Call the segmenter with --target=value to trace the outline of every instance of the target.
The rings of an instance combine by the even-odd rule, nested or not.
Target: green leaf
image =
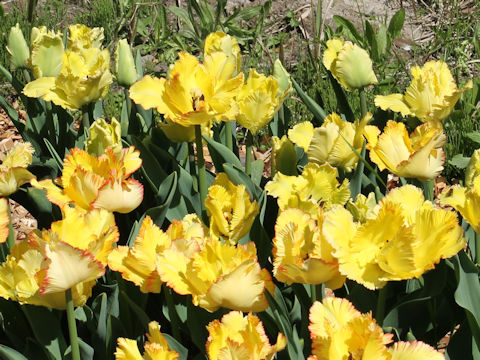
[[[157,195],[159,196],[161,202],[163,202],[162,205],[148,209],[145,214],[151,217],[155,224],[160,227],[163,225],[164,220],[173,198],[177,188],[177,173],[174,172],[167,177],[162,183],[159,188]]]
[[[187,360],[188,356],[188,349],[186,348],[181,344],[174,338],[168,334],[164,333],[163,334],[163,335],[167,341],[168,344],[170,349],[176,351],[179,355],[179,360]]]
[[[251,164],[251,176],[252,180],[255,185],[260,186],[260,183],[263,175],[264,167],[264,161],[263,161],[259,159],[254,161]]]
[[[22,309],[31,327],[37,341],[45,350],[51,359],[61,359],[66,347],[66,342],[63,336],[61,324],[54,310],[43,307],[28,305],[22,305]],[[48,327],[44,325],[48,323]]]
[[[61,158],[56,151],[54,147],[50,142],[48,139],[45,138],[43,139],[46,145],[49,152],[53,159],[54,159],[59,171],[61,172],[63,168],[63,162]]]
[[[378,30],[376,36],[377,47],[377,51],[378,59],[380,59],[384,56],[387,49],[387,28],[382,24]]]
[[[465,157],[461,154],[456,154],[452,159],[448,160],[448,163],[460,169],[466,169],[469,163],[470,159],[470,157]]]
[[[219,172],[222,168],[222,165],[227,164],[231,164],[239,167],[243,167],[240,161],[235,154],[222,144],[217,142],[213,139],[206,136],[203,136],[208,145],[209,152],[215,167]]]
[[[107,293],[100,293],[95,299],[92,304],[92,309],[95,315],[97,322],[96,330],[93,335],[93,343],[96,349],[96,356],[100,359],[106,359],[108,355],[109,330],[108,321],[109,313],[108,315],[107,297]]]
[[[302,90],[300,86],[295,80],[296,79],[291,78],[292,83],[296,91],[303,102],[307,107],[310,112],[312,113],[319,123],[318,125],[322,124],[326,116],[326,114],[324,110],[307,94]]]
[[[399,37],[404,24],[405,18],[405,10],[406,9],[402,8],[396,12],[391,19],[388,28],[388,32],[392,40],[392,41]]]
[[[263,191],[260,187],[255,184],[250,177],[244,172],[243,167],[232,166],[231,164],[223,164],[223,169],[228,176],[231,181],[236,185],[245,185],[246,188],[253,200],[259,201],[262,195]]]
[[[370,52],[372,57],[374,61],[378,61],[379,59],[379,53],[378,49],[377,38],[375,34],[375,30],[374,30],[372,25],[371,24],[368,20],[365,20],[365,35],[370,47]]]
[[[476,132],[471,132],[466,134],[467,137],[471,140],[478,144],[480,144],[480,132],[478,131],[474,131]]]
[[[467,311],[467,319],[469,315],[473,316],[469,319],[470,328],[478,346],[480,343],[480,302],[477,300],[480,299],[480,286],[478,269],[463,250],[450,259],[454,265],[458,283],[455,293],[455,299],[456,303]]]
[[[93,360],[95,355],[97,355],[92,347],[79,338],[78,340],[79,344],[80,355],[80,359],[85,360]],[[71,347],[69,346],[65,352],[64,356],[66,360],[70,360],[71,358]],[[97,359],[97,357],[94,358]]]
[[[363,38],[358,31],[353,23],[348,20],[347,19],[337,15],[334,15],[333,18],[334,23],[338,26],[342,26],[344,29],[344,31],[349,38],[354,41],[363,46],[364,42]]]
[[[8,347],[0,344],[0,357],[5,360],[29,360],[29,359],[25,357],[20,353],[15,350]]]

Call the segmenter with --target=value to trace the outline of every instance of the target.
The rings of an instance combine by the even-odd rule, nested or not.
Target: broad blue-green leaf
[[[167,177],[162,183],[159,188],[157,195],[162,203],[162,205],[152,208],[151,208],[146,211],[146,215],[149,215],[157,226],[161,227],[176,191],[177,187],[177,174],[174,172]]]
[[[209,152],[215,167],[217,170],[221,170],[223,164],[230,164],[235,165],[239,167],[243,167],[240,161],[235,154],[222,144],[206,136],[202,137],[207,141]]]
[[[0,344],[0,357],[5,360],[29,360],[29,359],[25,357],[20,353],[15,350],[8,347]]]
[[[448,163],[460,169],[466,169],[470,160],[470,157],[465,157],[461,154],[457,154],[453,156],[452,159],[448,160]]]
[[[300,86],[295,80],[296,79],[291,78],[292,83],[297,93],[303,102],[307,107],[309,111],[313,114],[316,119],[318,123],[318,126],[322,124],[326,116],[327,116],[324,110],[306,93],[302,90]]]
[[[66,342],[63,336],[62,327],[55,310],[52,310],[44,307],[28,305],[22,305],[23,311],[29,322],[36,339],[40,345],[42,345],[45,350],[52,359],[61,359],[66,347]]]
[[[181,344],[174,338],[170,335],[165,333],[163,333],[163,335],[167,341],[170,349],[175,351],[180,354],[179,355],[179,360],[187,360],[188,356],[188,349]]]
[[[343,26],[344,30],[344,31],[349,38],[353,41],[357,42],[358,44],[363,45],[363,38],[360,34],[356,28],[354,24],[345,18],[337,15],[336,14],[333,18],[334,23],[338,26]]]

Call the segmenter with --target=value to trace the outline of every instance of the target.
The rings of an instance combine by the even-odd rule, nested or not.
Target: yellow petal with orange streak
[[[10,222],[10,217],[8,211],[8,199],[4,198],[0,198],[0,243],[2,243],[6,241],[8,237],[9,233],[9,229],[8,225]]]
[[[74,247],[66,243],[58,242],[58,243],[45,246],[45,272],[42,280],[42,284],[40,290],[40,294],[45,294],[65,291],[82,282],[94,280],[102,276],[105,272],[105,267],[90,254]]]
[[[119,180],[115,181],[110,181],[99,189],[98,196],[92,204],[92,207],[97,208],[102,208],[112,212],[129,213],[138,207],[143,200],[143,185],[138,181],[134,179],[123,180],[123,182]]]

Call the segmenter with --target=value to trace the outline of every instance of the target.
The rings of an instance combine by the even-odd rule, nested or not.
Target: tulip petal
[[[142,79],[138,81],[129,88],[130,97],[134,102],[141,105],[144,109],[148,110],[152,108],[157,108],[162,101],[162,99],[165,89],[165,83],[166,79],[162,78],[153,78],[149,75],[145,75]]]
[[[134,179],[130,179],[122,181],[109,181],[99,190],[98,197],[92,204],[92,208],[102,208],[113,212],[114,211],[121,213],[128,213],[137,208],[143,200],[143,185],[138,181]]]

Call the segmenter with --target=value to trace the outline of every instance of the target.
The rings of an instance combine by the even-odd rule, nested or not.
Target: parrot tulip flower
[[[71,154],[66,156],[63,165],[63,172],[62,177],[56,180],[59,187],[50,179],[40,181],[32,180],[31,184],[36,188],[47,190],[47,199],[61,207],[72,202],[84,209],[102,208],[114,212],[127,213],[137,208],[143,199],[143,185],[136,180],[127,178],[140,167],[142,162],[137,151],[132,147],[124,148],[118,156],[109,148],[105,153],[97,157],[77,148],[71,150]]]
[[[346,299],[331,297],[325,297],[321,303],[316,300],[310,309],[310,322],[309,329],[311,334],[313,355],[307,359],[312,360],[346,359],[359,360],[363,359],[380,360],[384,360],[388,359],[388,351],[386,345],[391,343],[393,335],[389,334],[384,334],[382,329],[372,317],[371,313],[363,314],[356,310],[352,304]]]
[[[290,208],[281,212],[277,219],[275,227],[275,237],[273,240],[274,250],[273,248],[274,264],[273,275],[280,281],[289,284],[293,283],[316,284],[325,283],[327,287],[334,289],[338,289],[344,284],[346,277],[339,273],[337,259],[332,255],[333,249],[323,236],[321,231],[323,219],[323,213],[320,209],[317,218],[315,218],[299,209]]]
[[[328,297],[321,302],[316,301],[310,309],[310,322],[309,329],[311,334],[313,355],[307,360],[322,360],[341,359],[360,360],[364,359],[379,360],[440,360],[445,359],[444,355],[429,345],[419,341],[407,342],[396,342],[391,346],[393,334],[384,334],[382,329],[372,317],[371,313],[361,314],[347,299]]]
[[[412,178],[416,178],[422,181],[430,180],[436,178],[442,171],[445,160],[445,156],[442,147],[445,142],[446,136],[443,132],[442,128],[433,123],[426,123],[417,127],[413,133],[409,136],[404,124],[395,122],[390,120],[385,127],[382,135],[376,126],[366,126],[364,133],[368,142],[366,147],[370,152],[370,158],[382,171],[386,168],[392,173],[401,177]]]
[[[324,53],[323,58],[323,63],[326,69],[330,71],[334,78],[341,84],[344,89],[351,91],[355,89],[360,89],[364,87],[378,82],[372,67],[372,62],[367,52],[357,45],[349,41],[345,41],[338,38],[327,40],[327,48]]]
[[[442,192],[439,197],[440,203],[451,206],[460,213],[465,220],[472,226],[476,233],[480,234],[480,176],[478,176],[473,179],[473,183],[470,187],[453,186]]]
[[[269,360],[274,358],[276,353],[284,349],[287,343],[287,339],[283,334],[279,333],[275,345],[270,345],[268,338],[264,330],[263,325],[258,317],[249,313],[246,317],[239,311],[232,311],[222,317],[221,321],[217,320],[211,322],[206,326],[209,334],[206,346],[208,358],[211,360],[224,359],[254,359]]]
[[[234,185],[225,173],[219,173],[210,187],[208,193],[205,203],[210,220],[210,233],[215,239],[224,238],[231,244],[235,244],[244,236],[249,232],[253,222],[259,210],[257,202],[250,200],[250,195],[247,191],[244,185]]]
[[[204,56],[208,55],[214,52],[222,52],[229,56],[233,56],[236,61],[236,73],[239,73],[241,69],[241,51],[240,47],[236,38],[229,35],[221,31],[217,31],[217,32],[209,34],[205,40],[204,49]]]
[[[85,142],[85,150],[89,153],[97,157],[103,154],[107,148],[111,148],[115,154],[120,155],[122,151],[121,132],[121,125],[114,117],[109,124],[104,118],[99,118],[94,121],[90,127],[88,136]]]
[[[335,167],[340,167],[349,172],[355,168],[358,161],[358,157],[354,152],[351,147],[355,148],[360,154],[364,142],[363,135],[364,128],[373,115],[367,113],[363,119],[354,123],[343,121],[338,114],[332,113],[326,117],[324,122],[321,127],[315,128],[310,122],[306,122],[295,125],[288,133],[289,138],[306,152],[310,162],[321,164],[328,163]]]
[[[117,346],[115,354],[115,360],[177,360],[179,355],[176,351],[170,350],[167,341],[160,331],[160,325],[155,321],[153,321],[148,324],[147,340],[144,345],[144,352],[143,356],[141,355],[136,341],[132,339],[122,338],[117,338]]]
[[[67,40],[67,49],[74,51],[80,51],[83,49],[96,48],[101,49],[104,38],[104,28],[90,28],[82,24],[69,25],[69,36]]]
[[[190,257],[202,248],[204,243],[207,230],[197,215],[189,214],[182,221],[174,220],[165,233],[157,226],[153,222],[151,218],[147,216],[142,223],[139,233],[132,247],[124,246],[119,246],[110,253],[108,261],[110,269],[121,273],[123,278],[134,283],[135,285],[140,287],[140,291],[146,293],[150,292],[157,293],[161,292],[161,286],[162,282],[158,273],[157,264],[157,258],[167,249],[173,248],[176,251],[182,252],[185,256]]]
[[[17,143],[5,156],[2,163],[0,165],[0,196],[8,196],[17,191],[19,187],[36,177],[25,168],[32,163],[32,157],[34,150],[31,144],[27,142],[24,143]]]
[[[178,294],[185,295],[190,294],[194,305],[199,306],[211,312],[223,307],[234,310],[259,312],[264,311],[268,306],[265,290],[273,294],[274,286],[269,272],[265,269],[261,269],[257,260],[255,243],[250,242],[244,246],[239,245],[235,246],[222,243],[218,240],[208,239],[201,251],[195,253],[190,257],[180,250],[171,248],[162,252],[161,256],[157,260],[157,267],[161,279]]]
[[[423,122],[430,121],[440,121],[445,118],[450,114],[461,95],[464,91],[473,87],[473,82],[470,80],[462,89],[458,89],[452,76],[447,64],[440,60],[438,61],[429,61],[422,67],[416,66],[412,67],[411,71],[413,79],[405,94],[392,94],[384,96],[379,95],[375,97],[375,105],[384,110],[390,109],[395,112],[399,112],[404,116],[415,116]]]
[[[304,168],[302,174],[298,176],[289,176],[277,173],[272,180],[265,185],[265,189],[268,195],[278,198],[278,205],[281,211],[289,207],[300,208],[316,217],[319,206],[329,210],[335,204],[344,205],[348,200],[350,196],[349,183],[346,178],[341,185],[337,180],[338,170],[328,164],[320,165],[313,163],[308,163]]]
[[[36,230],[29,235],[28,239],[15,245],[0,268],[0,296],[6,299],[16,300],[22,304],[29,304],[45,306],[60,309],[65,309],[65,291],[71,289],[75,306],[82,306],[91,294],[91,289],[95,284],[95,280],[105,273],[108,255],[119,237],[113,214],[105,210],[94,210],[87,212],[81,209],[67,206],[62,209],[63,213],[63,220],[52,223],[51,229],[40,231]]]
[[[465,240],[455,212],[437,208],[429,201],[425,201],[421,190],[411,185],[406,185],[389,192],[372,211],[364,223],[356,223],[348,210],[338,207],[326,213],[323,224],[323,235],[334,249],[333,254],[338,260],[340,273],[372,290],[381,288],[389,281],[417,278],[430,269],[442,259],[451,257],[464,248]]]
[[[135,83],[130,89],[130,96],[136,103],[141,105],[146,109],[154,108],[172,122],[184,126],[208,124],[216,117],[220,118],[229,115],[234,104],[234,97],[243,82],[243,73],[234,77],[236,63],[234,58],[220,52],[215,52],[206,56],[202,65],[191,53],[179,52],[179,58],[170,71],[168,79],[162,78],[154,78],[147,76]]]
[[[54,77],[58,76],[62,68],[62,60],[64,55],[63,34],[59,31],[55,33],[55,32],[51,30],[49,32],[45,26],[38,27],[33,27],[31,31],[30,42],[30,56],[26,63],[31,70],[35,78],[38,79],[44,77]]]

